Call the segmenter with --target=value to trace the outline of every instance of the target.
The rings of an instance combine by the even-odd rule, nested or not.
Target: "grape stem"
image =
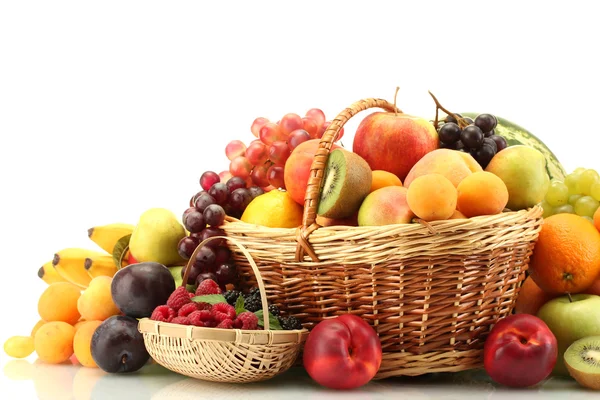
[[[433,99],[436,105],[436,109],[435,116],[434,126],[437,131],[438,127],[438,124],[439,120],[438,115],[438,111],[441,110],[447,114],[448,115],[453,117],[457,122],[460,128],[463,129],[467,126],[469,125],[465,119],[461,117],[459,117],[455,114],[451,112],[441,105],[441,104],[431,91],[427,91]]]

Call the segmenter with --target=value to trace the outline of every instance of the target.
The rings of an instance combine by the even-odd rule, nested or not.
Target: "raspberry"
[[[258,327],[258,317],[252,312],[247,311],[239,314],[236,319],[234,326],[239,327],[238,329],[251,330],[256,330]]]
[[[214,320],[218,322],[221,322],[228,319],[234,320],[236,317],[236,312],[234,307],[229,304],[225,303],[219,303],[212,306],[211,313]]]
[[[167,301],[167,305],[172,308],[177,312],[184,305],[191,302],[191,300],[185,287],[181,286],[176,289],[169,297]]]
[[[209,310],[197,310],[188,315],[191,324],[197,326],[208,326],[207,324],[211,322],[213,318]]]
[[[208,303],[204,302],[197,302],[196,305],[198,310],[208,310],[210,311],[212,307],[212,305]]]
[[[195,293],[197,296],[215,294],[222,294],[222,292],[219,286],[214,280],[210,279],[206,279],[201,282],[198,286]]]
[[[193,312],[198,310],[197,303],[191,302],[193,303],[188,303],[184,305],[179,309],[178,314],[179,317],[187,317]]]
[[[172,323],[184,325],[190,325],[190,319],[187,317],[182,317],[178,316],[178,317],[173,318]]]
[[[164,322],[172,322],[172,320],[176,315],[175,311],[173,309],[166,305],[160,305],[155,308],[151,315],[150,319],[152,320]]]
[[[191,299],[196,296],[195,293],[189,292],[188,293],[190,299]]]
[[[233,327],[233,321],[230,319],[226,319],[222,321],[215,327],[217,328],[228,329],[232,329]]]

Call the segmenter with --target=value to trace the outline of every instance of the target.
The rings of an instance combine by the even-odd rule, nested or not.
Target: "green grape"
[[[565,213],[573,214],[575,213],[574,208],[572,205],[568,204],[561,206],[554,209],[554,213],[556,214]]]
[[[575,174],[579,174],[585,171],[587,169],[584,167],[579,167],[577,168],[571,173]]]
[[[587,220],[591,223],[594,224],[594,222],[593,218],[592,218],[588,216],[583,216],[582,218],[586,219]]]
[[[591,185],[590,191],[590,195],[595,199],[599,201],[600,201],[600,181],[597,181]]]
[[[592,184],[597,182],[600,178],[598,174],[594,169],[588,169],[581,173],[578,183],[578,192],[585,195],[591,195],[591,188]]]
[[[543,218],[546,218],[554,214],[554,207],[551,205],[545,200],[544,199],[541,203],[541,206],[543,210]]]
[[[578,200],[582,197],[584,196],[580,194],[572,194],[574,195],[570,195],[569,198],[568,203],[574,206],[577,201]]]
[[[595,211],[600,205],[600,203],[591,196],[583,196],[575,203],[574,208],[576,214],[582,216],[586,216],[593,217]]]
[[[580,194],[578,191],[578,183],[580,178],[580,174],[577,174],[573,173],[566,176],[564,182],[565,184],[568,188],[569,195],[576,194]]]
[[[562,182],[553,182],[548,189],[546,194],[545,199],[551,206],[559,206],[563,205],[567,203],[569,198],[568,187]]]

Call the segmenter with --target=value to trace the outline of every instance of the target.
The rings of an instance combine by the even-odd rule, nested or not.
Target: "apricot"
[[[402,186],[402,183],[399,177],[392,173],[387,171],[381,170],[372,170],[372,180],[370,192],[372,192],[383,187],[392,186]]]
[[[475,216],[499,214],[506,207],[509,196],[508,190],[502,179],[492,173],[484,171],[475,172],[463,179],[459,184],[457,188],[458,199],[457,200],[457,209],[469,218]]]
[[[91,354],[91,343],[92,337],[97,328],[103,321],[84,321],[74,335],[73,346],[75,356],[80,364],[85,367],[98,367]]]
[[[55,321],[62,321],[72,325],[76,323],[81,317],[77,307],[78,300],[81,295],[81,289],[76,285],[66,282],[57,282],[48,286],[41,295],[38,301],[38,312],[41,319],[48,322]]]
[[[376,190],[372,192],[364,199],[358,212],[358,226],[375,226],[410,223],[414,215],[407,203],[407,189],[401,186],[388,186]]]
[[[53,321],[45,324],[39,328],[34,338],[34,347],[38,357],[42,361],[47,363],[56,364],[66,362],[73,354],[73,341],[75,333],[75,328],[71,325],[62,321]]]
[[[455,210],[451,216],[450,215],[449,219],[467,219],[467,217],[458,210]]]
[[[521,287],[515,303],[515,313],[537,315],[538,310],[547,302],[558,296],[546,293],[539,287],[531,277],[527,277]]]
[[[451,181],[455,187],[466,177],[474,172],[482,171],[482,167],[477,162],[470,154],[459,151],[447,149],[437,149],[428,153],[417,162],[410,171],[404,181],[404,186],[409,188],[414,180],[421,176],[429,174],[441,174]]]
[[[416,216],[426,221],[445,220],[451,217],[456,209],[457,201],[457,190],[451,181],[441,174],[434,173],[421,176],[415,179],[407,191],[407,199],[408,205]]]
[[[98,320],[102,321],[114,315],[119,315],[121,312],[115,304],[112,297],[111,292],[112,277],[106,276],[97,276],[91,280],[89,285],[78,300],[77,304],[77,308],[83,319],[87,321],[91,321]]]
[[[33,337],[34,337],[37,331],[40,327],[46,323],[47,322],[43,320],[39,320],[34,326],[32,329],[30,336]]]

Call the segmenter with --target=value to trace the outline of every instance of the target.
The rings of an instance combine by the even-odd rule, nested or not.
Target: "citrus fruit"
[[[295,228],[302,225],[303,207],[294,201],[287,191],[279,190],[272,190],[268,192],[258,196],[249,203],[241,217],[241,221],[262,226],[274,228]]]
[[[551,294],[580,293],[590,287],[600,273],[600,232],[583,217],[573,214],[562,213],[553,215],[545,219],[531,257],[529,268],[530,274],[535,283],[546,293]]]

